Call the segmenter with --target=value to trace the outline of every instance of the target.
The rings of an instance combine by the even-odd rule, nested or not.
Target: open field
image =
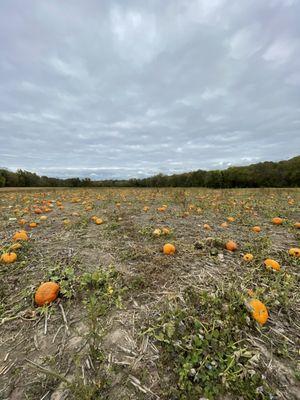
[[[300,222],[300,189],[275,189],[215,190],[179,189],[47,189],[0,191],[0,247],[2,255],[11,251],[17,253],[17,261],[0,264],[0,399],[41,399],[45,400],[72,399],[164,399],[198,400],[203,399],[300,399],[300,292],[299,288],[300,256],[289,254],[289,248],[300,248],[300,231],[294,223]],[[59,298],[49,305],[37,307],[34,301],[34,294],[39,285],[47,281],[59,282],[60,288]],[[264,326],[254,320],[248,303],[255,297],[267,306],[269,317]],[[13,234],[21,229],[28,231],[29,240],[19,242],[22,248],[11,250]],[[177,251],[172,255],[163,254],[162,248],[166,242],[175,245]],[[267,258],[279,262],[280,270],[267,269],[264,262]],[[229,239],[237,244],[237,250],[231,251],[224,248]],[[283,218],[282,224],[271,223],[274,216]],[[242,257],[249,252],[254,258],[248,262]],[[253,232],[253,226],[260,226],[260,232]],[[28,226],[36,221],[37,227]],[[100,219],[96,225],[94,215]]]

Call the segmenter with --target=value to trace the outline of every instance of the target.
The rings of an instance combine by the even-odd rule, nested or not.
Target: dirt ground
[[[300,399],[300,304],[299,277],[300,257],[289,255],[289,248],[300,248],[300,231],[295,225],[300,219],[300,189],[247,189],[225,190],[191,189],[36,189],[0,191],[0,254],[10,252],[14,233],[22,228],[28,232],[29,238],[16,252],[17,260],[10,264],[0,263],[0,399],[24,400],[103,399],[123,400],[132,399]],[[37,307],[34,301],[34,294],[39,285],[47,281],[59,282],[60,288],[59,298],[49,305]],[[269,318],[263,326],[252,318],[248,304],[251,298],[257,298],[267,306]],[[280,271],[268,270],[263,263],[268,257],[280,263]],[[174,255],[163,254],[162,249],[167,242],[177,247]],[[224,247],[230,239],[237,244],[237,251],[229,251]],[[248,252],[254,256],[249,263],[242,258]],[[282,225],[271,223],[274,217],[282,218]],[[253,233],[252,226],[260,226],[261,232]],[[98,225],[92,220],[93,216],[103,219]],[[28,226],[36,221],[37,227]]]

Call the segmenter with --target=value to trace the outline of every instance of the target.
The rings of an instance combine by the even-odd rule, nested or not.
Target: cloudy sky
[[[0,0],[0,165],[14,170],[20,168],[51,176],[88,176],[92,178],[147,176],[158,172],[169,173],[201,169],[226,168],[229,164],[242,165],[265,160],[281,160],[300,154],[300,0],[54,0]]]

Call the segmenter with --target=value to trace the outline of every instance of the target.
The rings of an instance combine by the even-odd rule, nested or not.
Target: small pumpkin
[[[173,255],[175,253],[176,249],[174,245],[169,243],[168,243],[163,246],[163,253],[167,255]]]
[[[16,241],[28,241],[28,239],[29,239],[26,231],[24,230],[19,230],[21,231],[17,231],[13,236],[13,240]]]
[[[233,217],[228,217],[227,220],[229,222],[234,222],[235,220],[235,218]]]
[[[280,264],[276,261],[272,259],[266,259],[264,262],[265,265],[267,269],[271,270],[272,269],[276,271],[279,271],[281,267],[280,268]]]
[[[171,234],[170,233],[170,229],[165,227],[163,227],[162,230],[162,234],[167,235]]]
[[[246,253],[243,257],[243,260],[249,262],[251,262],[253,260],[254,256],[250,253]]]
[[[300,222],[296,222],[294,225],[294,226],[296,229],[300,229]]]
[[[220,226],[223,228],[227,228],[228,227],[228,223],[227,222],[223,222]]]
[[[252,316],[260,325],[264,325],[267,321],[269,316],[268,311],[266,307],[260,300],[253,298],[248,301],[247,305],[250,311]]]
[[[41,221],[46,221],[48,217],[44,215],[43,214],[40,218]]]
[[[35,222],[31,222],[30,224],[29,222],[29,227],[32,228],[36,228],[37,227],[37,223]]]
[[[0,259],[2,263],[9,264],[15,262],[17,259],[17,254],[13,252],[7,252],[2,254]]]
[[[212,229],[210,225],[209,224],[205,224],[204,223],[203,228],[207,230],[211,230]]]
[[[253,226],[252,229],[253,232],[258,233],[262,230],[261,229],[260,226]]]
[[[13,250],[14,251],[19,249],[23,247],[22,246],[21,243],[18,242],[13,244],[9,247],[9,250]]]
[[[58,295],[60,288],[59,284],[58,283],[49,281],[51,282],[46,282],[40,285],[36,291],[35,296],[35,302],[38,306],[42,306],[46,304],[49,304],[55,300],[58,296]]]
[[[103,224],[104,221],[100,218],[96,218],[94,222],[95,222],[95,224],[99,225]]]
[[[283,223],[283,219],[279,217],[276,217],[272,219],[272,223],[276,225],[281,225]]]
[[[156,236],[157,237],[161,235],[162,233],[161,229],[157,228],[155,230],[154,228],[153,235],[154,236]]]
[[[294,257],[300,257],[300,248],[290,248],[289,251],[289,255],[293,256]]]
[[[232,251],[236,251],[238,247],[236,243],[235,242],[230,240],[231,241],[226,242],[225,247],[227,250]]]

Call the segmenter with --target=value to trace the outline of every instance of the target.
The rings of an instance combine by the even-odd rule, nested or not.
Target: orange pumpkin
[[[210,225],[209,224],[205,224],[204,223],[203,228],[207,230],[211,230],[212,229]]]
[[[94,222],[96,222],[94,223],[98,225],[103,224],[103,220],[100,218],[96,218]]]
[[[227,220],[229,222],[234,222],[235,220],[235,218],[233,217],[228,217]]]
[[[238,247],[236,243],[235,242],[230,240],[231,241],[229,241],[225,244],[225,248],[230,251],[236,251]]]
[[[29,222],[29,227],[32,228],[33,228],[37,227],[37,223],[35,222],[31,222],[30,224]]]
[[[276,217],[272,219],[272,223],[276,225],[281,225],[283,223],[283,219],[279,217]]]
[[[247,253],[243,256],[243,260],[248,262],[252,261],[254,257],[253,256],[251,253]]]
[[[58,296],[58,295],[60,288],[59,284],[58,284],[54,282],[48,282],[41,284],[38,288],[35,294],[35,302],[38,306],[42,306],[46,304],[49,304],[55,300]]]
[[[163,246],[163,253],[167,255],[173,255],[175,253],[176,249],[174,245],[168,243]]]
[[[290,248],[289,251],[289,255],[293,256],[294,257],[300,257],[300,248]]]
[[[300,222],[296,222],[294,225],[294,226],[296,229],[300,229]]]
[[[9,264],[15,262],[17,259],[17,254],[13,252],[10,252],[2,254],[1,259],[0,257],[0,261],[6,264]]]
[[[279,271],[281,267],[280,268],[280,264],[276,261],[272,259],[266,259],[264,262],[265,265],[268,270],[272,269],[276,271]]]
[[[260,226],[253,226],[252,229],[253,232],[258,233],[262,230],[261,229]]]
[[[252,316],[260,325],[264,325],[267,321],[269,316],[268,311],[266,307],[260,300],[253,298],[248,301],[247,305],[252,315]]]
[[[16,241],[27,241],[29,239],[26,231],[25,230],[21,230],[17,232],[16,232],[13,237],[13,240]]]
[[[228,227],[228,223],[227,222],[223,222],[221,225],[222,228],[227,228]]]

